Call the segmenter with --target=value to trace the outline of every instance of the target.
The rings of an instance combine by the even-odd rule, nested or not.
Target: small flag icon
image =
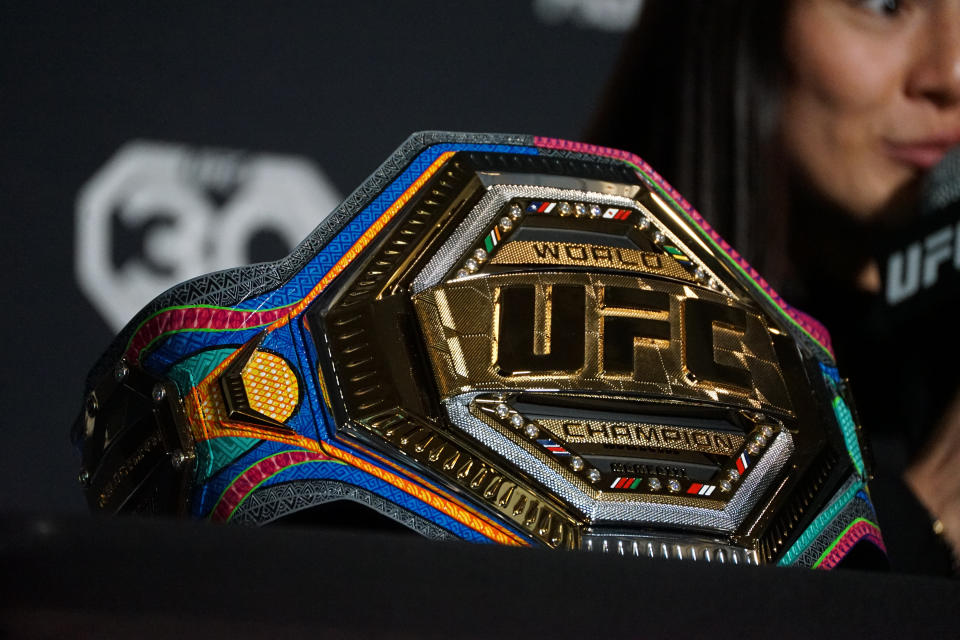
[[[555,202],[547,202],[535,201],[530,203],[527,207],[527,212],[547,213],[551,212],[555,208],[556,204]]]
[[[609,208],[601,215],[605,219],[624,220],[630,216],[630,210],[613,208]]]
[[[748,468],[750,464],[750,459],[744,451],[736,461],[736,467],[741,476],[747,468]]]
[[[715,485],[711,485],[698,483],[692,483],[686,492],[689,494],[706,496],[710,496],[715,491],[716,487]]]
[[[564,456],[571,455],[570,452],[551,439],[546,438],[536,440],[539,444],[555,455]]]

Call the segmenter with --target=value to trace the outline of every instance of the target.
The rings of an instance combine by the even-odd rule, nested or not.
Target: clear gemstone
[[[706,273],[703,268],[698,266],[694,272],[694,276],[698,281],[702,281],[706,279]]]
[[[669,491],[675,493],[680,491],[681,486],[679,481],[675,479],[670,479],[667,484]]]
[[[762,447],[766,446],[767,442],[767,438],[762,435],[762,433],[759,433],[754,436],[753,440],[758,446]]]
[[[645,216],[641,215],[638,220],[636,224],[637,228],[644,230],[650,227],[650,223],[649,219]]]
[[[658,478],[654,477],[648,478],[648,486],[650,490],[654,491],[658,491],[662,488],[661,482]]]
[[[187,461],[187,457],[182,451],[178,450],[171,453],[171,463],[174,468],[177,469],[181,468]]]
[[[763,425],[761,428],[761,434],[766,438],[771,438],[774,434],[774,429],[769,425]]]
[[[564,216],[570,215],[572,211],[572,208],[569,202],[561,202],[559,205],[559,213]]]
[[[539,435],[539,431],[536,425],[532,423],[527,423],[524,429],[525,434],[530,438],[535,438]]]
[[[760,452],[761,448],[758,444],[754,442],[750,442],[746,447],[746,451],[752,455],[756,455]]]
[[[505,404],[502,403],[497,405],[495,411],[498,417],[505,418],[509,415],[510,411],[509,407]]]
[[[570,461],[570,466],[574,471],[578,471],[582,470],[584,466],[584,462],[582,458],[578,456],[573,456]]]
[[[460,268],[456,273],[456,277],[459,278],[465,277],[470,275],[470,271],[469,273],[466,269]]]
[[[730,481],[726,480],[721,480],[719,483],[719,488],[724,492],[728,492],[732,490],[732,485]]]
[[[488,257],[487,252],[481,248],[477,248],[473,254],[473,258],[477,261],[483,263]]]
[[[585,204],[581,203],[576,203],[575,206],[576,216],[582,216],[586,215],[587,211]]]
[[[477,261],[473,258],[469,258],[464,262],[464,267],[468,272],[473,273],[479,269],[479,265]]]
[[[658,244],[662,243],[665,238],[664,234],[661,231],[657,230],[653,232],[653,241]]]
[[[499,224],[500,228],[504,231],[510,231],[513,227],[513,220],[510,218],[505,216],[500,219]]]
[[[512,220],[516,220],[520,218],[522,214],[522,210],[518,204],[512,204],[507,213]]]
[[[599,481],[601,477],[600,472],[596,469],[590,469],[587,473],[588,478],[591,483],[595,483]]]
[[[595,204],[590,206],[589,212],[591,217],[595,218],[599,218],[601,214],[601,208]]]
[[[517,414],[513,414],[515,415],[510,416],[510,424],[515,427],[519,428],[523,426],[525,422],[523,416]]]
[[[731,468],[732,469],[728,469],[727,474],[728,478],[732,481],[736,481],[740,476],[739,472],[735,469]]]

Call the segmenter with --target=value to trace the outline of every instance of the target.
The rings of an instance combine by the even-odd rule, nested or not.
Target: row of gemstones
[[[704,483],[692,482],[685,488],[685,493],[692,495],[711,496],[718,487],[721,492],[727,493],[733,490],[746,471],[752,464],[751,456],[759,455],[776,433],[772,425],[764,424],[757,428],[748,441],[743,451],[728,467],[721,471],[719,481],[716,485]],[[616,477],[609,485],[609,489],[632,490],[643,488],[642,478],[636,477]],[[658,477],[648,477],[645,487],[650,491],[660,491],[664,485]],[[679,480],[672,478],[666,481],[666,489],[672,493],[678,493],[684,488]]]
[[[540,434],[540,428],[534,422],[526,420],[521,414],[511,408],[504,402],[500,402],[492,406],[492,411],[502,422],[519,431],[532,441],[538,441]],[[597,483],[602,478],[599,470],[595,468],[587,468],[584,460],[580,456],[574,455],[549,441],[553,446],[546,446],[541,442],[537,443],[555,455],[566,457],[569,456],[568,465],[571,470],[578,473],[583,473],[588,481],[593,484]]]
[[[481,241],[481,246],[477,247],[465,261],[456,273],[457,278],[465,277],[477,272],[482,264],[487,260],[494,248],[500,244],[504,237],[512,231],[523,215],[521,207],[516,204],[511,204],[506,213]]]
[[[746,471],[753,463],[750,456],[758,456],[769,443],[775,434],[774,427],[766,423],[757,428],[749,438],[743,452],[722,472],[722,476],[718,484],[721,491],[730,492]]]
[[[756,456],[766,447],[776,433],[772,425],[764,424],[757,428],[748,441],[744,451],[725,469],[721,472],[721,478],[717,485],[691,482],[686,486],[685,493],[692,495],[709,496],[718,488],[726,494],[732,490],[752,464],[751,456]],[[586,464],[580,456],[574,455],[548,438],[540,438],[540,428],[503,402],[499,402],[493,408],[493,413],[502,421],[522,433],[531,440],[536,442],[556,457],[569,457],[568,466],[575,472],[585,472],[586,479],[592,484],[599,483],[602,474],[597,468],[586,468]],[[664,483],[659,477],[648,477],[645,484],[642,477],[620,477],[612,480],[608,489],[635,490],[645,489],[656,493],[664,488],[671,493],[678,493],[685,488],[677,478],[670,478]]]

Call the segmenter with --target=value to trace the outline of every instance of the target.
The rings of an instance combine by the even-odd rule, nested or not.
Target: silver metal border
[[[644,212],[651,224],[700,267],[720,288],[719,293],[732,297],[734,293],[704,261],[659,220],[649,209],[633,198],[590,191],[532,184],[490,184],[486,193],[470,212],[466,218],[415,277],[411,284],[411,293],[416,294],[439,283],[442,279],[479,239],[482,233],[490,224],[505,204],[514,198],[530,198],[546,200],[573,201],[624,208],[639,209]],[[555,181],[566,187],[572,180],[564,177],[520,174],[490,174],[502,179],[522,179],[547,183]],[[610,191],[636,192],[632,185],[575,179],[584,186],[594,186]],[[471,277],[485,277],[480,274]]]
[[[544,461],[518,446],[505,436],[470,413],[469,406],[478,392],[471,392],[453,397],[444,402],[451,423],[476,441],[514,464],[540,484],[592,522],[626,522],[640,524],[676,525],[710,529],[726,533],[731,532],[740,526],[767,488],[775,481],[793,453],[794,445],[792,436],[788,430],[782,430],[772,442],[722,510],[639,501],[607,502],[592,497],[552,468]]]

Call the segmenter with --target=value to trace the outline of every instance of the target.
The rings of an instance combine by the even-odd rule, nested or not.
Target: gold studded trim
[[[560,507],[534,490],[518,477],[471,450],[446,433],[411,416],[394,414],[372,420],[365,425],[369,431],[483,504],[495,511],[542,543],[552,548],[576,549],[580,543],[580,523],[572,518]]]

